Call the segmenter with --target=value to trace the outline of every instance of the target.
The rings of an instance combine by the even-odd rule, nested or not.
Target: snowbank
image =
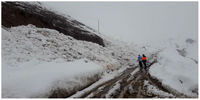
[[[3,66],[2,73],[3,71],[2,84],[2,97],[6,98],[9,97],[15,97],[13,98],[19,97],[23,97],[21,98],[28,97],[48,97],[52,90],[59,88],[62,88],[70,91],[71,90],[76,87],[78,87],[86,85],[90,80],[87,80],[87,78],[95,75],[96,74],[100,74],[103,70],[102,66],[100,66],[92,62],[89,62],[83,59],[72,62],[60,62],[62,61],[56,62],[40,62],[38,65],[38,61],[34,60],[21,65],[20,67],[16,68],[10,68]]]
[[[169,87],[174,89],[179,92],[189,96],[196,96],[198,95],[192,92],[192,91],[198,88],[198,65],[196,61],[198,61],[197,56],[198,55],[197,48],[197,42],[191,43],[193,44],[188,44],[187,41],[182,41],[184,42],[179,41],[175,41],[171,40],[173,41],[169,41],[169,44],[166,43],[165,48],[157,55],[158,63],[155,64],[151,66],[150,71],[151,75],[158,78],[158,79],[162,81],[163,84],[169,86]]]

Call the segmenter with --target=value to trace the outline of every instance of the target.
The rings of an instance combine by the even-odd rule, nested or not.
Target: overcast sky
[[[172,3],[166,2],[160,2],[162,3],[154,2],[46,2],[44,3],[53,9],[71,16],[76,19],[93,28],[97,30],[97,26],[98,18],[100,21],[100,32],[108,36],[128,42],[132,42],[136,43],[156,41],[168,38],[170,37],[183,35],[197,37],[198,31],[198,6],[197,2],[184,2],[186,3],[180,2],[179,3],[173,2]]]

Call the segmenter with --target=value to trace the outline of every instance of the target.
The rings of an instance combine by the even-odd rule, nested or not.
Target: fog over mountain
[[[189,37],[197,37],[198,16],[197,18],[198,5],[197,2],[43,2],[43,4],[55,10],[64,14],[68,14],[82,22],[88,25],[97,30],[98,20],[99,18],[100,22],[100,32],[108,36],[131,43],[131,42],[136,43],[148,43],[150,42],[155,43],[164,39],[167,39],[171,37],[175,37],[176,38],[180,36]]]

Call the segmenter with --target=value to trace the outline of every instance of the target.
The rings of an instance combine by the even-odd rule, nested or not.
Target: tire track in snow
[[[170,98],[174,97],[182,98],[188,97],[186,96],[185,95],[173,92],[168,89],[169,88],[164,87],[160,81],[154,78],[148,73],[144,72],[146,71],[139,70],[138,66],[133,67],[135,68],[128,68],[124,71],[123,71],[121,75],[118,76],[103,83],[98,85],[92,89],[88,91],[87,91],[80,96],[80,98],[152,98],[156,97],[161,98]],[[149,93],[149,91],[144,83],[145,83],[145,80],[149,82],[152,87],[155,87],[159,91],[164,94],[170,94],[168,95],[156,94],[152,92]],[[156,59],[149,64],[149,67],[155,63],[156,63]],[[118,87],[115,86],[118,85]]]
[[[110,88],[112,88],[113,85],[119,80],[128,75],[134,70],[137,68],[135,67],[133,68],[128,68],[124,71],[123,71],[121,75],[116,77],[101,84],[100,84],[88,91],[87,91],[80,96],[80,98],[84,98],[91,94],[92,93],[93,93],[93,97],[97,98],[98,97],[104,97],[106,96],[102,96],[102,94],[107,93]],[[106,87],[104,91],[103,89],[104,93],[99,89],[99,88],[102,87]]]

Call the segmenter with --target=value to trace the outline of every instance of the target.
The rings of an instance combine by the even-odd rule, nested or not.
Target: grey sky
[[[100,19],[100,32],[108,36],[112,37],[129,42],[134,42],[136,43],[156,41],[168,38],[168,37],[184,35],[185,36],[190,36],[197,37],[198,31],[198,6],[197,2],[180,2],[178,3],[174,2],[168,3],[170,2],[159,2],[161,3],[155,2],[49,2],[45,4],[56,10],[69,15],[76,19],[77,19],[95,29],[97,29],[97,20]]]

